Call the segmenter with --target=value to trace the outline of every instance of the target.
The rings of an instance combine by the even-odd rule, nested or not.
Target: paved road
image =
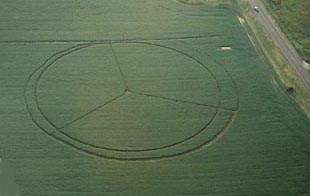
[[[259,7],[259,12],[255,14],[257,15],[257,16],[265,26],[270,33],[273,39],[274,40],[281,51],[296,71],[299,76],[305,85],[307,89],[310,89],[310,75],[304,67],[302,61],[299,56],[290,44],[284,37],[283,35],[266,10],[260,0],[249,0],[249,2],[254,9],[254,5]]]

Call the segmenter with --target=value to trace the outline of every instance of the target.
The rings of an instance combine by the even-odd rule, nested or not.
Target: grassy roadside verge
[[[296,50],[303,60],[310,61],[310,19],[309,21],[310,14],[308,10],[310,5],[310,0],[292,0],[288,1],[274,0],[263,0],[261,1],[265,6],[265,7],[276,21],[279,26]]]
[[[298,76],[295,70],[291,67],[286,59],[282,54],[273,41],[270,35],[262,24],[255,18],[255,13],[246,0],[238,0],[239,5],[248,24],[251,28],[256,38],[256,40],[264,54],[272,66],[276,73],[278,77],[284,85],[286,87],[293,87],[294,91],[288,94],[293,97],[305,112],[309,118],[310,116],[310,91],[306,89],[304,85]]]

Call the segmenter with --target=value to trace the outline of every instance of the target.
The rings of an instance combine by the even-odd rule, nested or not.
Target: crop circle
[[[221,110],[225,110],[221,106],[221,85],[215,76],[208,67],[194,57],[186,53],[176,49],[162,45],[145,42],[106,42],[104,43],[90,43],[78,45],[59,52],[53,55],[49,58],[29,76],[24,92],[27,109],[34,123],[41,129],[49,135],[64,143],[76,149],[96,156],[101,157],[119,160],[148,160],[172,157],[177,156],[191,152],[215,141],[218,137],[229,125],[236,114],[236,110],[229,110],[230,113],[218,128],[213,126]],[[45,112],[42,108],[38,96],[38,89],[43,75],[50,69],[63,59],[68,59],[70,55],[78,52],[82,52],[95,47],[110,47],[115,59],[115,66],[120,73],[118,79],[124,83],[120,94],[111,99],[106,101],[99,107],[90,111],[62,126],[54,122]],[[140,145],[128,147],[132,143],[127,144],[125,139],[125,146],[114,146],[106,141],[104,137],[93,138],[89,136],[89,129],[85,129],[84,133],[79,133],[79,128],[75,128],[74,132],[66,131],[66,127],[73,126],[86,118],[87,116],[94,115],[96,110],[108,110],[110,105],[115,104],[118,106],[125,103],[130,99],[136,99],[136,97],[130,98],[133,96],[141,97],[139,100],[147,102],[144,107],[148,108],[152,106],[150,99],[159,100],[158,102],[166,107],[168,111],[164,111],[156,118],[166,118],[164,114],[176,107],[168,108],[174,104],[189,107],[189,105],[209,108],[212,114],[208,117],[203,124],[199,124],[200,128],[182,130],[185,134],[181,136],[171,134],[166,135],[167,132],[161,130],[166,130],[165,127],[160,126],[153,129],[147,129],[146,133],[139,131],[144,129],[152,119],[144,123],[135,119],[137,125],[138,133],[154,135],[161,135],[147,144],[134,140]],[[154,85],[152,81],[147,81],[142,85],[146,90],[142,89],[139,84],[140,79],[136,79],[134,75],[137,71],[131,75],[132,70],[130,67],[122,71],[122,66],[126,67],[120,60],[113,48],[121,48],[118,50],[130,50],[135,46],[147,47],[154,51],[156,57],[156,50],[160,53],[172,53],[177,58],[182,58],[187,59],[200,69],[204,69],[210,80],[214,81],[215,94],[217,95],[215,104],[202,103],[198,101],[193,101],[185,96],[185,99],[180,99],[169,94],[162,95],[161,92],[153,93],[152,89],[146,85]],[[132,55],[136,59],[142,58],[140,52]],[[104,133],[106,137],[111,138],[108,133],[115,135],[114,127],[112,127],[113,132]],[[125,78],[128,72],[129,79]],[[156,70],[152,70],[156,75]],[[120,122],[125,120],[120,118]],[[155,132],[150,134],[150,130]],[[173,58],[171,62],[176,61]],[[96,118],[101,116],[98,114]],[[184,121],[184,118],[179,118]]]

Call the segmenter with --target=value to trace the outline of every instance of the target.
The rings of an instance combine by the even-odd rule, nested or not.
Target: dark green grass
[[[17,1],[1,2],[1,29],[0,98],[1,117],[0,126],[0,147],[3,158],[15,172],[15,181],[23,196],[88,196],[115,195],[133,196],[142,195],[187,195],[234,196],[247,195],[251,196],[272,195],[290,196],[304,193],[309,194],[310,181],[309,150],[309,121],[295,103],[274,88],[268,67],[261,61],[246,34],[238,21],[234,12],[226,8],[187,6],[171,1],[94,1],[88,4],[84,1],[72,1],[64,2],[55,0],[49,2],[29,1],[26,6]],[[173,158],[145,161],[119,161],[106,159],[82,152],[49,136],[34,124],[29,115],[25,105],[24,90],[27,79],[31,73],[53,54],[81,43],[85,40],[122,40],[124,34],[126,39],[143,38],[149,40],[139,40],[180,50],[190,56],[195,57],[214,74],[221,87],[222,106],[232,110],[220,109],[213,123],[208,128],[209,134],[198,138],[196,142],[200,143],[217,134],[227,121],[233,110],[239,113],[218,141],[209,146]],[[118,77],[114,68],[116,61],[112,60],[111,50],[99,46],[72,53],[72,58],[62,58],[43,75],[38,86],[38,98],[48,116],[61,125],[110,98],[111,93],[117,93],[124,86],[112,81]],[[161,130],[168,127],[178,127],[184,119],[189,120],[181,124],[192,129],[208,118],[213,110],[206,112],[200,107],[187,106],[177,107],[178,103],[161,100],[152,101],[152,97],[136,97],[127,92],[124,97],[108,105],[108,110],[96,110],[94,118],[85,118],[67,127],[66,131],[71,134],[93,142],[104,143],[102,128],[109,126],[120,129],[110,133],[110,137],[106,142],[109,146],[138,148],[165,144],[191,133],[181,129],[178,133],[168,132],[167,137],[162,139],[163,132],[147,132],[154,135],[148,138],[133,132],[127,132],[138,137],[123,137],[119,130],[132,127],[154,126]],[[212,103],[214,90],[213,81],[207,73],[206,78],[198,68],[191,68],[195,64],[190,60],[162,50],[152,50],[148,47],[129,46],[129,52],[115,43],[114,49],[119,58],[120,64],[125,66],[124,73],[130,76],[128,83],[142,91],[146,87],[145,94],[167,92],[159,95],[181,97],[188,100],[201,101],[204,96],[207,103]],[[173,88],[164,84],[164,79],[168,79],[170,85],[177,80],[183,81],[190,76],[199,81],[204,76],[201,87],[205,87],[207,94],[201,93],[194,82],[193,88],[189,90],[187,85],[176,86],[174,94],[164,89]],[[169,65],[182,67],[176,72],[170,72]],[[230,46],[233,50],[223,51],[218,49],[223,46]],[[153,116],[159,120],[163,119],[167,126],[152,120]],[[192,90],[199,95],[188,96],[186,92]],[[79,128],[93,125],[96,129],[89,130]],[[110,119],[106,124],[98,115]],[[166,71],[162,71],[158,65],[165,65]],[[153,64],[161,60],[165,60],[159,64]],[[25,42],[6,42],[22,40]],[[138,79],[143,82],[139,83],[133,79]],[[138,52],[143,57],[136,57]],[[188,149],[185,144],[181,149]],[[130,121],[126,127],[125,120]],[[116,118],[122,119],[116,122]]]

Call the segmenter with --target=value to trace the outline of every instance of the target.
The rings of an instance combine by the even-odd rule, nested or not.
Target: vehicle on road
[[[254,6],[254,10],[257,12],[259,12],[259,10],[258,6]]]

